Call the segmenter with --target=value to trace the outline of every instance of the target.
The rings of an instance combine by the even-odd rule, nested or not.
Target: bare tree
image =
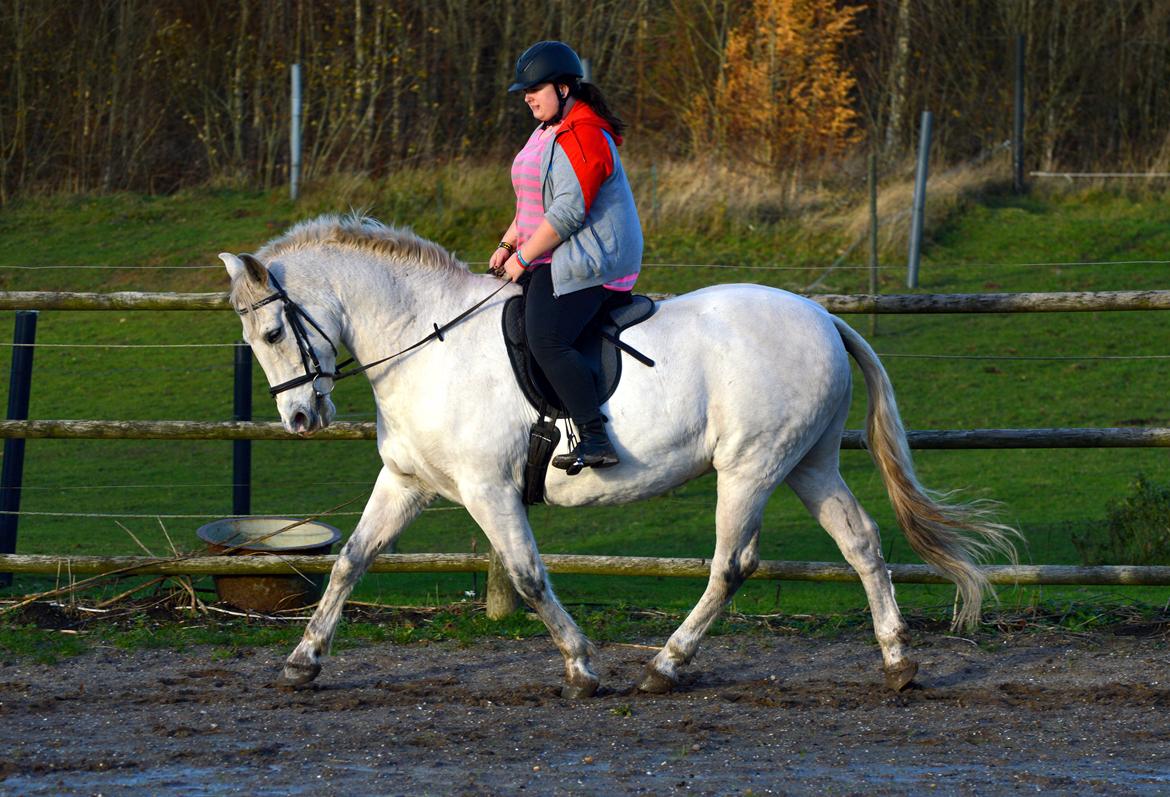
[[[886,121],[886,130],[882,154],[887,158],[891,158],[902,139],[908,88],[909,71],[911,4],[910,0],[897,0],[897,23],[894,38],[893,56],[891,60],[888,82],[889,109]]]
[[[562,38],[591,60],[595,79],[616,111],[632,124],[636,146],[678,157],[724,157],[728,111],[719,112],[717,88],[726,77],[729,34],[744,29],[753,0],[436,0],[91,0],[82,4],[0,0],[0,203],[29,188],[87,191],[164,190],[212,179],[267,186],[281,178],[287,165],[289,64],[301,62],[304,76],[304,177],[351,170],[379,175],[406,161],[507,153],[532,124],[521,105],[505,92],[517,54],[537,39]],[[857,82],[850,96],[872,140],[893,160],[910,143],[909,124],[924,108],[936,111],[936,157],[955,160],[987,152],[1006,138],[1010,129],[1013,43],[1019,33],[1027,40],[1027,140],[1031,159],[1048,168],[1104,162],[1138,168],[1170,161],[1170,6],[1165,0],[988,0],[978,3],[943,0],[839,0],[855,9],[859,33],[848,45],[847,63]],[[790,52],[766,29],[745,43],[774,76]]]

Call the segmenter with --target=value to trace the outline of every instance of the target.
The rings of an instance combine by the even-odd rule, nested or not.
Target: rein
[[[268,274],[275,289],[274,293],[243,310],[241,315],[275,301],[281,301],[300,353],[305,374],[269,388],[270,396],[274,397],[283,392],[312,382],[314,391],[319,398],[327,395],[333,390],[333,382],[359,374],[420,347],[434,339],[444,340],[443,333],[467,318],[511,283],[506,281],[484,298],[443,325],[434,324],[432,332],[409,347],[375,361],[346,370],[345,366],[355,362],[354,357],[346,360],[332,372],[323,371],[303,325],[305,321],[328,343],[336,358],[338,354],[337,347],[323,330],[301,306],[291,299],[274,275]]]

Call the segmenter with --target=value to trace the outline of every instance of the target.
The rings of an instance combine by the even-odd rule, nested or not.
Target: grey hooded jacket
[[[545,217],[563,241],[552,252],[552,272],[554,292],[558,296],[610,282],[640,271],[643,246],[641,226],[632,192],[617,151],[617,143],[607,123],[585,103],[577,102],[546,146],[541,155],[542,194]]]

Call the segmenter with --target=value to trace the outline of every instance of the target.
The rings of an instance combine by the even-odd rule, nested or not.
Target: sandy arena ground
[[[208,650],[131,652],[105,647],[53,666],[7,661],[0,670],[0,793],[16,795],[557,794],[865,794],[1170,793],[1170,643],[1164,630],[1141,635],[1003,634],[981,643],[930,632],[915,632],[921,668],[915,687],[896,695],[881,687],[880,656],[871,636],[859,629],[829,640],[762,634],[709,638],[691,668],[688,684],[670,696],[645,696],[631,689],[651,651],[634,644],[601,644],[597,663],[604,682],[598,697],[576,702],[559,698],[560,658],[547,638],[359,647],[330,658],[314,688],[290,693],[271,686],[287,650],[267,647],[231,660],[213,661]]]

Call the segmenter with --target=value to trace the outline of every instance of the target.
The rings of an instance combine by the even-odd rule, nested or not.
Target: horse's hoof
[[[595,679],[580,678],[573,681],[568,681],[562,686],[561,693],[562,698],[571,700],[592,698],[596,693],[599,686],[599,681]]]
[[[296,688],[304,686],[316,679],[321,670],[321,665],[316,663],[307,665],[293,662],[287,662],[276,682],[277,686],[281,688]]]
[[[896,692],[900,692],[911,684],[918,670],[918,662],[907,659],[895,666],[884,668],[885,684],[888,688]]]
[[[670,692],[678,686],[676,680],[667,676],[662,673],[652,665],[647,665],[642,679],[638,685],[638,689],[643,692],[653,694],[665,694]]]

